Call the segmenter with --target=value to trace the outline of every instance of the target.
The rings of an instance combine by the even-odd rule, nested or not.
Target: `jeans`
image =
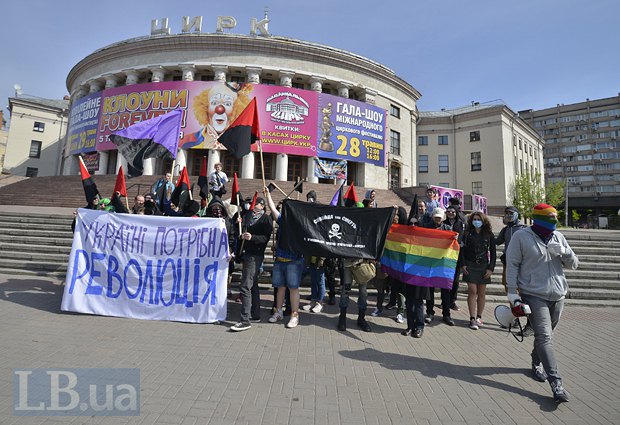
[[[325,289],[326,281],[325,270],[323,267],[317,268],[310,266],[309,268],[311,280],[311,301],[319,302],[322,303],[325,296]]]
[[[273,266],[272,273],[272,285],[274,288],[283,287],[287,287],[293,289],[299,288],[301,281],[304,267],[303,260],[294,260],[292,261],[276,261]]]
[[[258,285],[259,272],[263,261],[263,257],[256,255],[249,255],[245,254],[242,265],[242,274],[240,286],[241,302],[241,322],[248,322],[250,317],[260,317],[260,295]]]
[[[529,316],[529,320],[534,332],[534,347],[531,355],[533,364],[537,364],[542,363],[550,383],[560,379],[560,377],[553,347],[553,332],[559,321],[563,307],[564,300],[556,301],[548,301],[531,295],[521,294],[522,301],[530,306],[531,312]]]
[[[424,319],[424,300],[415,296],[416,289],[414,285],[405,284],[406,315],[407,321],[407,329],[424,329],[425,324]]]
[[[345,267],[341,275],[340,290],[340,298],[339,305],[340,309],[347,309],[349,304],[349,295],[351,290],[352,284],[352,275],[351,270]],[[358,306],[358,310],[366,310],[367,306],[367,283],[363,284],[358,284],[359,289]]]

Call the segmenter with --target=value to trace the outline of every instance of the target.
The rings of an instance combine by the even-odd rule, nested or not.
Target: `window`
[[[397,118],[400,118],[400,108],[394,105],[391,105],[390,108],[390,115],[391,115]]]
[[[448,136],[438,136],[438,144],[441,145],[448,145]]]
[[[34,124],[33,131],[38,132],[44,132],[45,124],[45,123],[35,121]]]
[[[482,188],[482,182],[480,181],[475,181],[477,182],[472,182],[472,194],[479,195],[483,195]]]
[[[428,155],[418,155],[418,171],[421,173],[428,173]]]
[[[297,176],[302,176],[302,157],[295,157],[289,156],[288,163],[287,177],[287,181],[294,181]]]
[[[292,84],[292,88],[303,89],[305,89],[305,84],[300,82],[293,82]]]
[[[472,131],[474,132],[470,132],[470,142],[479,141],[480,141],[480,131]]]
[[[390,168],[390,178],[389,187],[390,189],[399,188],[400,186],[400,167],[399,167],[395,165],[391,165]]]
[[[445,173],[449,172],[449,159],[448,155],[439,155],[438,158],[439,168],[439,172],[441,173]]]
[[[271,79],[269,79],[263,78],[265,79],[261,79],[261,84],[266,85],[274,85],[276,84],[275,80]]]
[[[396,155],[400,155],[400,133],[396,131],[392,130],[390,130],[390,151],[391,153]]]
[[[471,155],[471,171],[480,171],[481,169],[481,152],[472,152]]]
[[[241,76],[231,76],[230,79],[231,82],[239,83],[240,84],[245,83],[245,77]]]
[[[38,168],[28,167],[27,166],[26,173],[26,177],[37,177],[38,173]]]
[[[418,145],[423,146],[429,145],[428,144],[428,136],[418,136]]]
[[[31,143],[29,155],[30,158],[40,158],[42,143],[43,142],[39,141],[32,140]]]

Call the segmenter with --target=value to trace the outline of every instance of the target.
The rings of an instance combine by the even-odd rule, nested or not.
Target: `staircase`
[[[16,212],[0,212],[0,274],[40,276],[44,275],[64,279],[73,236],[71,229],[72,217],[64,215],[27,214]],[[578,270],[565,270],[570,286],[570,290],[567,296],[567,303],[583,305],[606,306],[620,306],[620,258],[617,254],[620,249],[620,231],[573,229],[563,231],[573,249],[579,257],[580,263]],[[502,264],[498,261],[491,283],[487,288],[487,300],[492,301],[505,302],[506,298],[501,283]],[[267,247],[264,267],[265,271],[260,281],[265,285],[270,284],[269,274],[273,261],[270,248]],[[466,285],[461,283],[459,299],[463,299],[466,292]],[[234,280],[240,280],[239,272],[233,275]],[[498,247],[498,259],[502,247]]]

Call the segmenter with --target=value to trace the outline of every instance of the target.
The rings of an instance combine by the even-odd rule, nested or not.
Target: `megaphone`
[[[514,316],[510,307],[505,305],[499,305],[494,309],[494,314],[497,321],[501,326],[505,328],[509,328],[514,322],[516,317]]]

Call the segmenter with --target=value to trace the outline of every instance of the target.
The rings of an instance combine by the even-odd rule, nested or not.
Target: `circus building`
[[[82,156],[95,174],[112,174],[126,162],[108,136],[133,124],[178,109],[183,110],[183,119],[175,165],[188,167],[190,174],[198,175],[202,157],[207,157],[209,168],[220,161],[227,173],[237,172],[240,178],[258,178],[261,172],[258,144],[252,145],[252,152],[238,161],[216,140],[255,97],[258,105],[265,178],[278,181],[291,181],[299,177],[311,182],[329,182],[332,176],[323,174],[326,169],[346,170],[347,180],[361,186],[384,188],[416,185],[415,156],[416,124],[418,113],[416,104],[421,94],[386,66],[359,55],[332,47],[269,34],[268,17],[251,20],[247,36],[235,33],[244,30],[233,16],[214,18],[214,32],[203,31],[203,19],[199,17],[179,19],[177,28],[166,18],[151,21],[151,34],[118,42],[95,51],[76,64],[67,76],[67,87],[70,93],[70,119],[64,150],[63,174],[75,174],[78,169],[78,155]],[[172,165],[172,158],[155,158],[146,160],[144,171],[146,175],[159,175]]]

